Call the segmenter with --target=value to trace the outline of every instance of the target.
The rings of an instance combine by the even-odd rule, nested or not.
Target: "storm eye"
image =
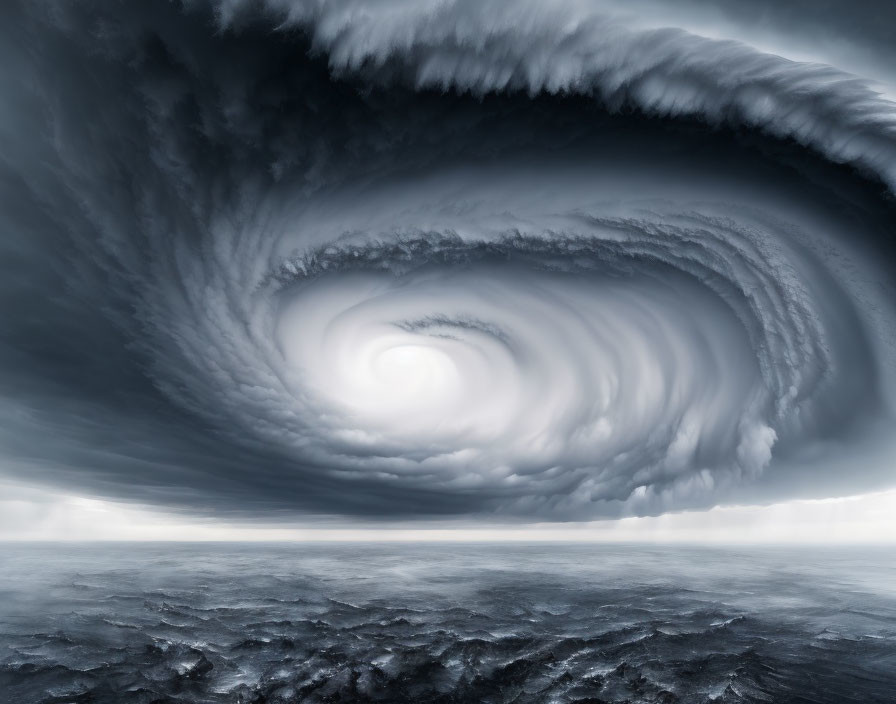
[[[376,384],[394,392],[399,399],[406,401],[433,395],[439,395],[449,388],[456,371],[449,357],[435,348],[423,345],[396,343],[381,351],[376,352],[368,364],[359,366],[368,368]]]
[[[435,415],[434,421],[448,412],[452,397],[458,393],[460,385],[458,370],[450,355],[435,346],[409,343],[406,339],[385,336],[376,338],[354,349],[344,350],[333,363],[328,372],[338,393],[344,394],[344,398],[335,400],[360,413],[370,417],[374,423],[383,422],[392,417],[399,423],[414,423],[413,419],[420,414]]]

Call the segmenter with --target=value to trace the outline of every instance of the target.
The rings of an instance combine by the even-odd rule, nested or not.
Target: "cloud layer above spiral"
[[[896,105],[891,99],[895,55],[880,18],[894,12],[867,2],[840,9],[810,3],[576,2],[192,0],[172,3],[8,2],[0,12],[1,247],[0,450],[5,478],[186,510],[252,518],[320,514],[374,518],[471,517],[565,521],[659,513],[736,502],[847,495],[892,485],[896,399]]]

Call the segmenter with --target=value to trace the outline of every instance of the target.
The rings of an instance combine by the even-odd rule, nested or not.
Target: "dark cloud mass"
[[[0,8],[0,266],[0,452],[4,477],[94,494],[224,515],[267,518],[311,513],[380,517],[478,515],[554,521],[651,514],[728,502],[850,494],[891,484],[896,360],[893,234],[896,223],[896,106],[891,100],[894,12],[883,3],[567,2],[286,2],[20,2]]]

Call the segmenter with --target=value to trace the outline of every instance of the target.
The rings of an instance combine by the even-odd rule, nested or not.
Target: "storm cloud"
[[[874,5],[765,4],[610,2],[190,2],[11,2],[0,9],[0,248],[0,384],[0,455],[5,478],[191,511],[252,518],[320,514],[377,517],[483,516],[558,521],[659,513],[726,503],[844,495],[891,485],[896,374],[896,300],[893,237],[896,220],[896,106],[889,96],[893,52]]]

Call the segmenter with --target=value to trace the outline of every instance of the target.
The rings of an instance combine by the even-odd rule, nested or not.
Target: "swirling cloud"
[[[0,339],[5,473],[93,493],[222,514],[272,517],[312,512],[372,516],[476,515],[561,520],[649,514],[747,499],[838,495],[888,484],[896,377],[892,191],[896,183],[896,108],[880,86],[835,66],[837,59],[879,82],[887,68],[845,48],[875,35],[865,24],[842,28],[837,53],[801,63],[756,47],[764,28],[721,4],[714,36],[695,24],[700,2],[649,12],[651,5],[469,2],[276,2],[153,5],[15,3],[3,9],[3,278],[0,295],[7,323]],[[805,27],[793,35],[812,45]]]

